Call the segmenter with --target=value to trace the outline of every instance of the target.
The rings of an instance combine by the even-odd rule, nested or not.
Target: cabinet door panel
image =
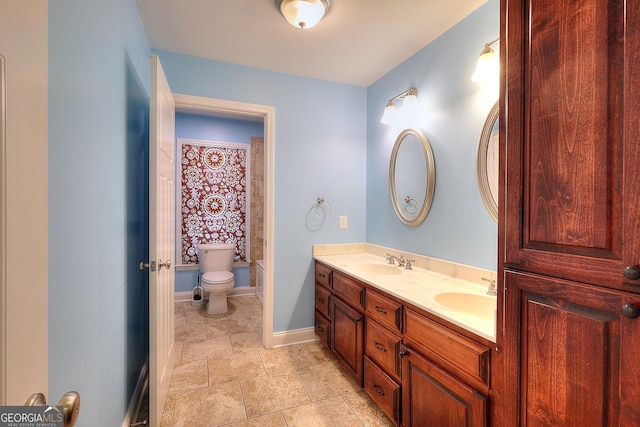
[[[345,369],[355,378],[362,387],[363,373],[363,315],[336,297],[332,297],[331,301],[333,317],[331,325],[332,329],[331,334],[332,352]]]
[[[506,266],[621,289],[626,285],[640,285],[640,280],[626,279],[622,273],[625,266],[640,264],[640,229],[638,223],[640,180],[637,118],[640,114],[640,105],[636,95],[640,81],[639,31],[638,24],[640,9],[639,0],[582,0],[577,2],[564,0],[506,0],[503,12],[508,14],[504,49],[507,69],[506,101],[500,123],[506,125],[507,165],[501,206],[505,206],[506,247],[504,251]]]
[[[505,425],[579,425],[600,426],[639,425],[640,413],[636,407],[640,397],[636,364],[629,356],[640,352],[640,339],[638,319],[629,319],[621,315],[621,308],[625,301],[640,302],[640,298],[633,295],[530,274],[507,272],[505,281],[507,304],[514,311],[507,319],[510,347],[504,350],[513,354],[517,362],[504,368],[509,372],[519,372],[520,376],[513,376],[510,382],[516,386],[507,392],[513,396],[520,395],[519,415],[513,413],[510,420],[505,420]],[[511,406],[506,405],[508,414]]]
[[[437,365],[408,348],[404,348],[406,354],[403,358],[402,408],[402,426],[421,427],[429,426],[448,427],[479,427],[487,425],[486,398],[465,384],[441,369]]]

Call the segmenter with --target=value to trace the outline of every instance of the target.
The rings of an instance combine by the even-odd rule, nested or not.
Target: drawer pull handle
[[[379,312],[383,314],[387,314],[387,311],[384,309],[382,309],[376,305],[375,304],[374,309],[378,312]]]
[[[318,298],[318,301],[321,303],[325,303],[325,302],[324,298]]]
[[[317,327],[316,329],[321,332],[324,332],[324,328],[321,326],[317,326]]]
[[[374,341],[374,344],[375,348],[381,351],[386,352],[386,349],[383,345],[376,341]]]
[[[321,273],[320,273],[317,275],[321,278],[325,278],[326,277],[325,274]]]
[[[385,393],[383,389],[379,385],[375,384],[373,384],[373,389],[377,394],[381,396],[385,396]]]

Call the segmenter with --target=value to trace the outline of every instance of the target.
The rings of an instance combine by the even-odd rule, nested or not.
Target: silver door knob
[[[163,266],[164,267],[168,269],[172,268],[171,267],[171,260],[167,260],[163,263],[161,259],[159,259],[158,262],[158,270],[161,270]]]
[[[139,268],[142,272],[145,268],[149,268],[152,272],[156,271],[156,262],[154,261],[149,262],[151,263],[147,263],[143,260],[142,259],[139,263]]]

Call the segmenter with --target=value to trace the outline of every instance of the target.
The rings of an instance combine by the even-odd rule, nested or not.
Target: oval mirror
[[[497,101],[489,113],[485,122],[478,145],[477,162],[477,174],[479,190],[484,204],[488,212],[497,223],[498,219],[498,211],[499,149],[499,104]]]
[[[406,225],[415,227],[424,221],[429,211],[433,200],[435,186],[435,164],[432,149],[429,142],[423,133],[415,129],[406,129],[399,134],[392,149],[389,170],[389,186],[392,205],[399,219]]]

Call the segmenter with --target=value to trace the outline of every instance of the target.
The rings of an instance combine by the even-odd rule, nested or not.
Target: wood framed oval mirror
[[[478,146],[477,161],[477,176],[478,184],[482,200],[487,210],[493,219],[497,222],[498,218],[498,200],[499,136],[499,104],[497,101],[490,111],[487,117],[483,127]]]
[[[394,144],[390,158],[389,173],[389,187],[391,199],[394,210],[400,221],[409,226],[415,227],[422,223],[429,212],[433,199],[435,188],[435,163],[431,146],[425,135],[417,129],[406,129],[399,134]]]

